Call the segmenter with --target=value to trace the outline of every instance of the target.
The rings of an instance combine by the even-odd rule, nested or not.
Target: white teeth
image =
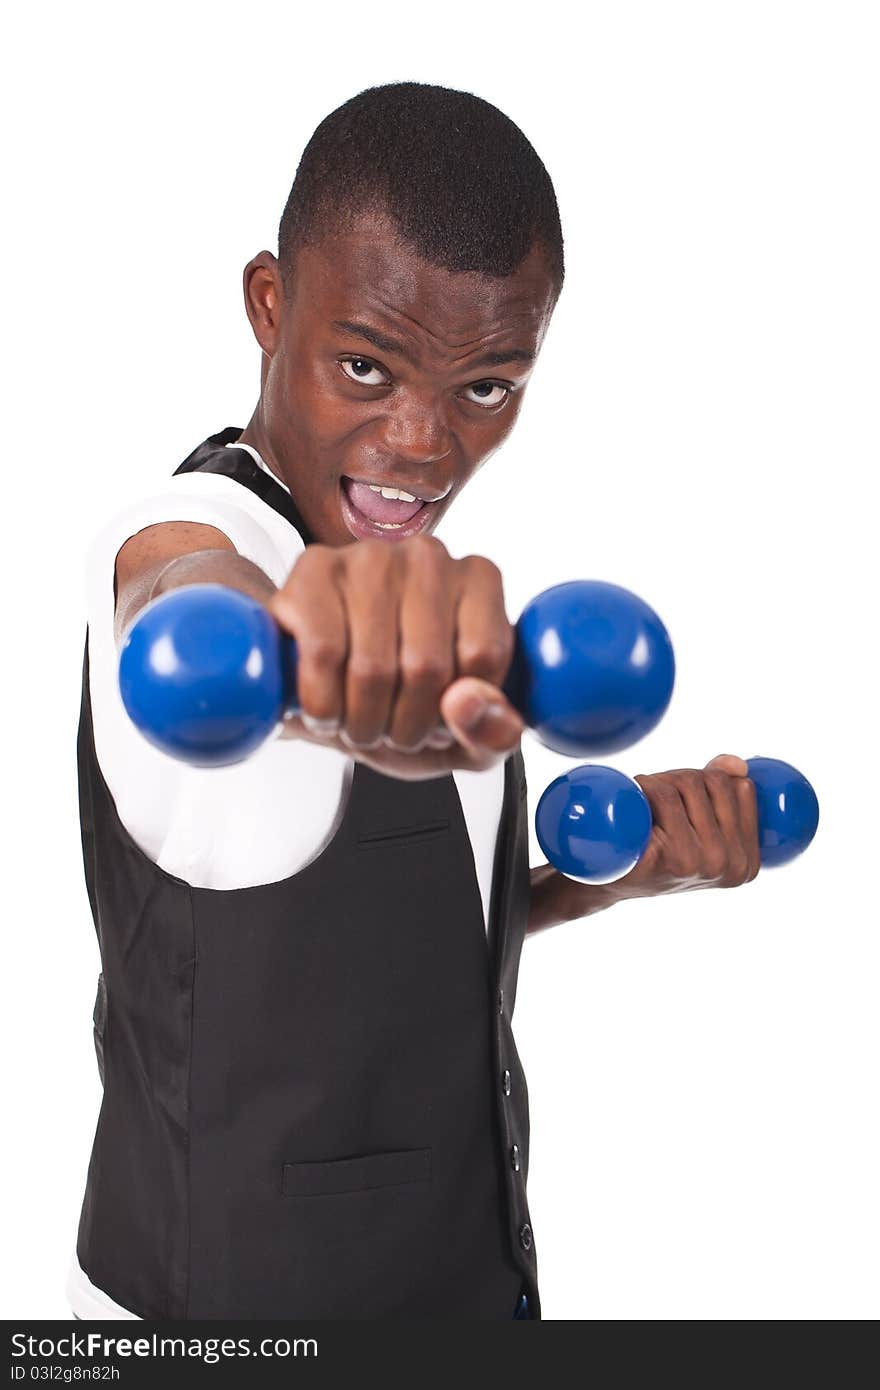
[[[399,529],[406,523],[382,523],[377,521],[372,523],[382,529]]]
[[[411,502],[419,499],[401,489],[391,487],[369,484],[370,489],[380,494],[385,498],[391,500],[401,500],[407,502]]]

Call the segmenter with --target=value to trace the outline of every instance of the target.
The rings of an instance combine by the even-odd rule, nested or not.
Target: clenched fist
[[[505,614],[501,575],[495,565],[479,555],[453,560],[438,538],[422,535],[391,545],[367,539],[343,547],[310,544],[266,606],[281,627],[295,637],[298,650],[297,687],[302,712],[286,720],[284,734],[332,746],[389,775],[414,779],[443,775],[453,769],[484,770],[516,748],[525,724],[501,691],[513,653],[514,631]]]
[[[636,868],[612,886],[619,897],[650,896],[702,888],[738,886],[754,879],[760,868],[756,796],[753,783],[749,780],[747,762],[727,753],[713,758],[703,770],[681,769],[635,777],[648,800],[654,823],[648,847]]]

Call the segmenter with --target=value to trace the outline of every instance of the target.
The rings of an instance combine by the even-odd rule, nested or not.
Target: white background
[[[258,354],[241,306],[240,269],[261,246],[276,250],[277,223],[303,146],[320,118],[363,87],[398,78],[465,87],[496,103],[525,129],[555,180],[566,241],[567,281],[515,435],[465,494],[440,534],[454,553],[485,552],[503,567],[511,614],[545,585],[579,575],[607,578],[642,592],[667,619],[678,653],[679,686],[663,726],[617,764],[630,773],[704,764],[717,751],[785,757],[811,776],[823,807],[819,835],[805,858],[744,888],[630,904],[526,942],[514,1025],[532,1096],[530,1191],[546,1319],[862,1319],[877,1316],[877,1061],[876,602],[878,309],[877,8],[853,3],[697,3],[502,6],[334,3],[303,22],[293,4],[19,6],[0,103],[10,156],[4,228],[3,634],[5,759],[4,974],[3,1317],[68,1316],[63,1294],[100,1097],[90,1024],[99,960],[82,874],[74,777],[84,616],[81,567],[86,538],[117,505],[163,480],[204,435],[248,419],[259,387]],[[527,739],[530,803],[567,762]]]

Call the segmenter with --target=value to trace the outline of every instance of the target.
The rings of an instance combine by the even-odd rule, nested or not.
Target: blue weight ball
[[[163,751],[196,766],[211,767],[229,764],[246,758],[266,739],[278,722],[291,681],[292,643],[284,648],[277,625],[262,604],[239,592],[218,584],[199,584],[176,589],[155,599],[139,613],[124,640],[119,658],[119,688],[127,713],[148,740]]]
[[[514,657],[504,688],[508,697],[545,745],[562,754],[575,757],[609,755],[635,744],[656,726],[670,702],[675,676],[674,654],[668,632],[655,611],[637,595],[617,585],[599,581],[570,581],[547,589],[528,604],[517,622]]]
[[[630,778],[612,768],[586,764],[564,773],[548,785],[537,806],[535,824],[539,844],[548,861],[565,876],[590,884],[604,884],[616,881],[634,868],[646,849],[651,836],[652,818],[648,801],[638,784]]]
[[[762,867],[774,867],[786,864],[804,851],[815,836],[819,819],[819,806],[816,792],[806,777],[791,765],[776,759],[757,757],[748,760],[749,775],[756,788],[760,851]]]

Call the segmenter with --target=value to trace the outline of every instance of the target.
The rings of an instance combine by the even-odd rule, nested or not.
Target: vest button
[[[510,1151],[510,1158],[513,1169],[517,1173],[520,1169],[519,1145],[513,1144]]]
[[[511,1092],[511,1075],[509,1070],[505,1069],[503,1073],[502,1080],[503,1092],[505,1096],[509,1096]]]
[[[503,989],[499,989],[498,996],[498,1006],[499,1014],[503,1013],[504,994]]]
[[[520,1246],[526,1251],[530,1249],[532,1244],[532,1231],[530,1225],[527,1223],[520,1228],[519,1235]]]

